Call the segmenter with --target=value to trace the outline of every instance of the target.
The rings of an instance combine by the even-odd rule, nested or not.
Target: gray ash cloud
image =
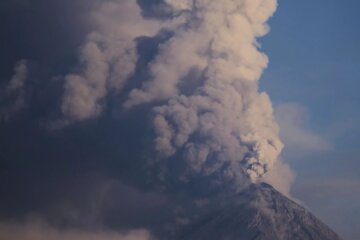
[[[2,16],[5,27],[0,43],[9,45],[0,59],[5,66],[0,73],[3,86],[11,84],[12,68],[19,59],[29,59],[36,64],[34,72],[26,78],[26,85],[20,90],[26,93],[26,108],[22,114],[0,124],[1,177],[0,192],[6,197],[0,200],[3,209],[1,219],[21,219],[33,213],[58,226],[72,226],[84,228],[103,225],[107,228],[128,229],[148,228],[156,232],[160,223],[152,224],[153,217],[166,223],[182,199],[192,200],[196,197],[209,198],[226,186],[227,190],[238,191],[252,182],[261,181],[265,174],[278,166],[278,158],[283,146],[278,135],[278,127],[274,119],[272,105],[268,94],[258,91],[258,82],[269,60],[261,51],[257,39],[270,31],[266,23],[276,9],[276,0],[181,1],[81,1],[38,1],[4,1],[1,8],[11,12]],[[139,209],[150,216],[143,221]],[[20,75],[16,70],[13,80]],[[118,205],[110,199],[119,199]]]

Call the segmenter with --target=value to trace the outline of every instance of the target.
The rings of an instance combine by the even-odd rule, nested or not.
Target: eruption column
[[[165,102],[153,109],[154,115],[153,121],[156,133],[155,148],[164,159],[180,153],[187,166],[186,175],[189,179],[193,176],[216,176],[239,183],[247,179],[255,181],[269,171],[276,161],[283,147],[278,135],[279,129],[274,120],[272,105],[268,95],[258,91],[258,81],[269,60],[260,50],[256,38],[263,36],[270,30],[266,22],[276,9],[277,4],[276,0],[190,0],[186,1],[165,0],[166,10],[173,16],[186,18],[185,22],[172,29],[173,36],[160,46],[160,50],[154,61],[150,63],[151,78],[143,83],[141,88],[132,90],[126,103],[126,107],[148,102]]]

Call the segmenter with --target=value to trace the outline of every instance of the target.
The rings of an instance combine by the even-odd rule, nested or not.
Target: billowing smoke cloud
[[[101,4],[99,8],[94,11],[93,17],[95,30],[89,35],[81,49],[79,70],[75,73],[65,76],[65,91],[63,98],[61,109],[64,115],[68,121],[79,121],[98,116],[102,111],[104,107],[105,98],[108,94],[117,93],[122,89],[128,78],[134,71],[137,58],[135,37],[153,35],[159,28],[157,23],[153,21],[146,21],[141,17],[139,8],[135,0],[126,0],[124,1],[107,1]]]
[[[78,230],[74,229],[66,230],[58,228],[53,227],[43,221],[34,219],[30,221],[23,224],[21,223],[13,223],[9,222],[5,223],[0,223],[0,239],[33,240],[106,240],[151,240],[150,235],[148,231],[144,230],[137,230],[127,231],[123,233],[116,232],[110,231],[94,231]]]
[[[186,0],[182,1],[166,0],[158,4],[159,10],[167,13],[156,21],[145,19],[135,1],[108,1],[102,4],[96,15],[97,30],[89,35],[81,53],[82,67],[78,73],[65,76],[65,91],[62,103],[62,112],[67,119],[79,121],[98,116],[105,106],[105,97],[114,92],[118,94],[134,71],[137,58],[136,45],[136,37],[153,36],[165,29],[172,35],[158,47],[158,53],[148,65],[149,77],[141,80],[141,86],[130,91],[123,105],[124,109],[128,110],[145,103],[152,106],[153,123],[155,135],[154,146],[159,162],[175,156],[183,161],[186,167],[180,178],[185,182],[199,176],[205,177],[214,176],[225,181],[235,182],[236,187],[249,180],[256,181],[273,167],[283,147],[278,135],[278,126],[274,120],[272,104],[267,94],[258,91],[258,81],[269,59],[259,51],[259,45],[256,39],[265,35],[270,30],[266,22],[276,9],[277,0]]]
[[[14,68],[14,74],[11,79],[8,83],[4,88],[0,90],[0,117],[5,119],[5,120],[11,117],[17,113],[25,107],[25,84],[28,77],[28,61],[24,60],[19,60],[16,64]]]
[[[274,164],[282,148],[282,144],[278,137],[278,127],[274,121],[271,103],[267,95],[258,91],[258,81],[263,70],[267,65],[267,57],[259,52],[256,38],[268,33],[268,27],[265,23],[276,9],[276,1],[268,0],[251,1],[241,0],[213,1],[184,1],[180,3],[176,1],[166,1],[174,15],[185,14],[188,22],[174,30],[174,36],[162,46],[160,52],[150,66],[151,78],[143,84],[142,88],[133,90],[124,106],[130,107],[145,102],[166,100],[167,104],[154,108],[154,124],[157,135],[155,142],[156,148],[164,157],[169,157],[177,151],[182,151],[184,160],[188,165],[190,174],[199,174],[207,176],[221,171],[223,177],[242,180],[244,173],[253,180],[264,175]],[[188,75],[195,70],[196,74]]]

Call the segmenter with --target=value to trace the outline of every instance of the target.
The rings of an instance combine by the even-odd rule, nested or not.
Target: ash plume
[[[259,51],[256,38],[268,33],[267,19],[275,12],[276,0],[254,1],[227,0],[223,1],[166,1],[174,16],[185,15],[186,22],[174,29],[174,36],[162,45],[159,53],[150,65],[150,69],[152,78],[144,82],[141,88],[132,90],[125,105],[129,107],[146,102],[165,100],[165,104],[155,107],[153,121],[156,133],[155,146],[164,158],[172,156],[176,151],[181,151],[188,166],[188,174],[209,176],[220,171],[222,176],[227,179],[242,180],[244,175],[254,181],[265,174],[274,164],[282,148],[282,144],[278,136],[278,127],[273,118],[273,110],[268,95],[258,92],[258,81],[263,70],[267,65],[267,57]],[[192,71],[198,72],[192,76],[188,76]],[[190,91],[184,91],[186,84]]]
[[[283,148],[282,138],[292,146],[315,150],[328,147],[327,143],[306,129],[301,106],[292,104],[273,107],[269,96],[259,88],[259,81],[269,61],[257,40],[269,32],[268,20],[277,9],[277,0],[67,0],[63,1],[49,0],[25,0],[26,4],[20,6],[12,0],[5,0],[9,14],[3,22],[9,23],[3,34],[16,41],[9,42],[9,51],[15,55],[4,63],[10,67],[18,59],[27,58],[16,62],[13,73],[3,70],[4,80],[0,85],[0,196],[0,239],[32,240],[45,238],[51,240],[112,239],[116,240],[215,239],[290,239],[293,235],[304,239],[338,239],[334,233],[306,210],[284,196],[291,197],[290,189],[295,176],[290,167],[283,162],[280,155]],[[287,133],[281,135],[274,116]]]
[[[185,166],[179,177],[185,183],[196,177],[214,178],[218,181],[232,182],[235,188],[240,188],[243,184],[257,181],[275,165],[283,146],[279,136],[279,128],[274,119],[272,104],[267,94],[258,90],[258,82],[264,69],[268,63],[268,57],[259,51],[260,45],[256,39],[268,33],[269,28],[266,23],[277,8],[277,0],[185,0],[181,1],[167,0],[155,3],[153,7],[161,17],[145,18],[135,1],[107,1],[102,3],[95,18],[97,30],[90,34],[81,51],[80,72],[65,76],[65,89],[61,108],[66,121],[80,121],[99,116],[106,106],[106,98],[114,92],[124,99],[123,106],[125,114],[140,105],[151,106],[152,122],[154,133],[154,147],[157,163],[166,165],[166,159],[179,158]],[[146,66],[149,73],[147,77],[140,79],[140,85],[124,92],[129,79],[135,74],[136,61],[141,53],[136,50],[136,39],[146,36],[155,38],[163,30],[171,33],[167,40],[159,44],[158,51],[152,60]]]
[[[80,50],[80,63],[76,72],[69,74],[65,77],[65,82],[64,91],[61,108],[62,112],[66,118],[66,122],[80,121],[99,116],[105,107],[103,103],[106,96],[112,92],[118,93],[124,86],[127,80],[134,71],[137,58],[135,38],[141,36],[154,35],[159,28],[157,23],[152,21],[146,21],[141,17],[139,8],[134,0],[126,0],[124,1],[104,1],[92,14],[93,24],[95,30],[88,35],[84,44]]]

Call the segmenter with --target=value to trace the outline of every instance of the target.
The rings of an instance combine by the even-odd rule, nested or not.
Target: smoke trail
[[[188,21],[174,29],[174,36],[161,46],[160,52],[150,66],[151,79],[143,83],[142,87],[131,92],[125,106],[129,107],[146,102],[164,100],[168,102],[153,109],[155,116],[153,120],[156,133],[155,148],[165,159],[180,151],[188,166],[188,176],[200,174],[206,176],[219,173],[224,177],[238,182],[244,180],[244,175],[254,181],[271,169],[278,157],[283,147],[278,135],[278,127],[274,120],[272,105],[267,94],[258,92],[258,81],[268,61],[267,57],[258,50],[259,45],[255,38],[265,35],[269,29],[265,22],[274,13],[277,4],[275,0],[226,0],[222,1],[212,0],[179,1],[165,0],[167,5],[174,16],[184,15]]]

